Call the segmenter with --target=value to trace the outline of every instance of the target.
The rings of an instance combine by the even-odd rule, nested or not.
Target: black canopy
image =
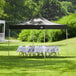
[[[49,21],[46,19],[42,17],[40,18],[36,18],[32,19],[29,21],[18,24],[14,25],[10,25],[9,28],[10,29],[66,29],[67,28],[66,25],[54,23]]]

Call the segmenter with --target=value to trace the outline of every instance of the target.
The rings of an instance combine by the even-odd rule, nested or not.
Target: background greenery
[[[75,37],[75,38],[67,39],[69,40],[64,40],[56,42],[47,42],[48,41],[53,41],[60,40],[66,37],[64,35],[65,32],[62,30],[47,30],[46,33],[46,40],[47,43],[45,45],[49,46],[54,45],[58,45],[60,48],[60,55],[55,57],[48,57],[44,59],[43,57],[35,57],[17,56],[19,55],[16,51],[18,47],[18,46],[35,45],[44,45],[44,43],[40,43],[43,42],[43,31],[39,30],[33,30],[35,35],[34,39],[36,43],[26,42],[22,42],[14,39],[14,40],[9,39],[11,40],[8,42],[0,42],[0,76],[35,76],[76,76],[76,42],[76,33],[75,35],[76,29],[76,14],[72,14],[75,13],[76,13],[76,0],[0,0],[0,19],[2,19],[6,20],[6,37],[8,34],[8,27],[10,24],[14,24],[29,20],[30,19],[35,17],[39,17],[42,16],[51,21],[54,21],[55,19],[55,22],[63,24],[67,24],[68,28],[68,33],[69,37]],[[26,38],[28,41],[32,41],[32,30],[28,31],[30,30],[11,30],[11,36],[17,38],[22,39],[20,40],[26,41]],[[10,56],[8,56],[8,55],[8,50],[10,54]],[[7,44],[10,43],[10,45]],[[18,33],[21,32],[20,34]],[[63,17],[64,16],[66,17]]]
[[[0,13],[0,18],[5,19],[10,21],[14,20],[12,21],[18,21],[32,19],[30,18],[42,16],[50,20],[53,19],[55,19],[56,21],[56,19],[61,17],[65,15],[67,15],[71,13],[74,13],[76,10],[75,8],[76,6],[75,4],[76,2],[75,0],[71,1],[73,0],[65,0],[67,1],[63,0],[1,0],[0,3],[0,9],[1,13],[0,11],[1,15]]]
[[[62,24],[66,24],[68,27],[68,36],[71,37],[75,37],[76,35],[75,31],[76,33],[76,13],[74,14],[72,14],[68,16],[66,16],[58,20],[57,22]]]
[[[32,18],[37,17],[41,17],[41,16],[51,21],[54,21],[58,23],[65,24],[68,26],[68,36],[70,37],[74,37],[76,36],[75,32],[76,32],[75,28],[76,30],[76,18],[75,20],[76,14],[76,1],[74,0],[0,0],[0,19],[2,19],[6,20],[6,36],[8,36],[8,26],[11,24],[15,24],[26,21]],[[52,31],[54,30],[48,30],[46,33],[46,42],[51,41],[55,41],[65,39],[65,31],[63,30],[58,30]],[[11,37],[19,38],[20,40],[25,41],[31,41],[33,40],[32,36],[31,32],[32,33],[31,29],[30,31],[28,30],[24,31],[26,30],[22,31],[24,30],[20,31],[22,30],[12,30],[11,33]],[[38,30],[39,31],[35,30],[34,29],[35,33],[34,33],[35,35],[34,40],[39,42],[43,42],[43,32]]]

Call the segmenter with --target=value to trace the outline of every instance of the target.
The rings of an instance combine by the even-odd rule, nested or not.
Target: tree
[[[73,7],[72,2],[62,1],[61,3],[60,1],[62,8],[63,12],[67,15],[67,14],[74,13],[74,8]]]
[[[57,0],[43,0],[45,1],[42,7],[41,12],[42,16],[50,20],[51,19],[55,19],[59,17],[60,16],[61,18],[62,14],[61,9],[61,5],[59,1]]]
[[[25,8],[24,3],[25,5],[25,0],[6,0],[6,4],[5,11],[8,15],[7,21],[8,20],[13,20],[17,21],[20,20],[25,19],[24,15],[27,14],[25,12]]]
[[[68,1],[66,2],[71,2],[72,3],[73,11],[75,11],[76,13],[76,0],[58,0],[62,2],[64,1],[64,2]]]
[[[4,18],[6,15],[4,11],[5,1],[4,0],[0,0],[0,19],[4,19]]]
[[[8,19],[13,20],[17,20],[15,21],[20,20],[27,20],[32,18],[33,17],[37,16],[40,8],[40,5],[38,5],[42,3],[41,2],[40,0],[39,1],[35,0],[6,0],[6,4],[7,8],[6,6],[5,11],[8,15],[9,16]]]

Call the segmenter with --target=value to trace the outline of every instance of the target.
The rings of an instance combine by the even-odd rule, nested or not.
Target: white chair
[[[38,53],[42,53],[44,56],[45,52],[45,46],[35,46],[34,53],[34,54]]]
[[[60,51],[59,46],[47,46],[47,52],[53,54],[51,53],[55,53],[55,56],[58,51],[58,55]]]
[[[28,51],[27,46],[19,46],[17,50],[17,52],[19,52],[24,55],[24,52],[27,56],[28,55]]]

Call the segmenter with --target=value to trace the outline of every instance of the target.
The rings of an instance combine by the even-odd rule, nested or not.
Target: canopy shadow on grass
[[[46,58],[54,58],[58,59],[65,58],[76,58],[76,56],[46,56]],[[19,56],[17,57],[24,58],[28,58],[26,59],[31,58],[40,59],[44,59],[44,56]]]
[[[5,58],[10,59],[8,58],[13,59],[11,58],[15,59],[16,58],[21,59],[25,58],[23,59],[30,59],[28,58],[33,59],[31,58],[38,59],[44,59],[48,58],[46,59],[51,58],[52,60],[52,58],[56,59],[60,59],[63,58],[61,59],[70,58],[76,58],[76,56],[46,56],[46,58],[43,57],[45,56],[0,56],[0,59],[3,58],[7,59]]]
[[[18,47],[18,46],[0,46],[0,51],[9,51],[7,50],[16,51]]]
[[[28,58],[17,56],[0,56],[0,69],[5,69],[9,70],[15,68],[23,68],[25,72],[27,69],[28,71],[28,68],[32,69],[32,68],[36,69],[40,69],[53,70],[57,70],[65,72],[66,71],[71,71],[69,70],[74,71],[75,70],[76,72],[76,66],[75,68],[76,64],[74,61],[73,63],[73,60],[64,59],[62,58],[63,59],[59,58],[49,58],[51,59],[47,58],[43,59],[45,58],[37,58],[39,59],[35,58]]]
[[[26,76],[24,75],[29,76],[29,73],[0,73],[0,76]]]

